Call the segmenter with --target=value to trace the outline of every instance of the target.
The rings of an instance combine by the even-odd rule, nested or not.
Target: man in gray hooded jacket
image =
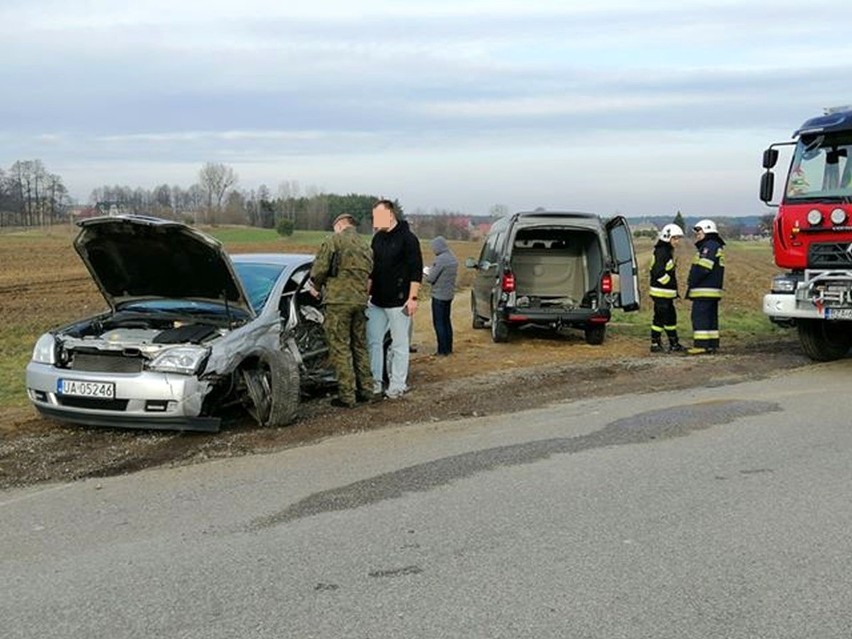
[[[453,332],[451,320],[451,307],[454,296],[459,262],[449,247],[444,237],[438,236],[432,240],[431,247],[435,255],[435,259],[432,265],[424,270],[425,279],[431,286],[432,314],[433,324],[437,340],[437,355],[445,356],[451,354],[453,349]]]

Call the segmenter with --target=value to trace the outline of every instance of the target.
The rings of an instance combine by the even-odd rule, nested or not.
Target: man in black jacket
[[[412,319],[417,309],[418,294],[422,278],[423,263],[419,240],[410,229],[408,223],[398,218],[393,201],[382,199],[373,206],[373,224],[375,232],[372,242],[373,258],[373,268],[370,280],[370,301],[367,311],[367,335],[375,392],[381,392],[384,366],[384,355],[383,342],[385,334],[389,328],[392,340],[389,367],[389,384],[385,394],[388,398],[395,399],[401,397],[406,390],[409,361],[409,331]]]

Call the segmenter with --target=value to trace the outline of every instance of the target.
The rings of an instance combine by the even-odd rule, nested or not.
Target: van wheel
[[[606,325],[599,325],[586,328],[585,331],[585,341],[591,345],[599,345],[604,342],[606,330]]]
[[[492,340],[496,343],[501,343],[509,341],[509,326],[507,322],[499,319],[496,312],[492,313],[491,328]]]
[[[476,307],[473,293],[471,293],[471,304],[472,326],[473,329],[484,329],[486,325],[485,319],[479,316],[476,312]]]

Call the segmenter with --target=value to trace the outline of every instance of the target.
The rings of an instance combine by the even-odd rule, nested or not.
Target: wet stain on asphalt
[[[406,575],[419,574],[423,572],[423,569],[415,565],[392,569],[369,571],[368,576],[374,578],[381,578],[394,577]]]
[[[597,431],[576,437],[548,439],[482,450],[453,456],[401,469],[309,496],[272,515],[257,519],[247,527],[247,531],[255,531],[323,513],[354,509],[417,492],[424,492],[476,474],[500,468],[528,464],[549,458],[553,455],[577,453],[598,448],[646,443],[687,435],[692,432],[731,422],[737,419],[782,410],[777,403],[743,400],[720,400],[650,411],[614,421]]]

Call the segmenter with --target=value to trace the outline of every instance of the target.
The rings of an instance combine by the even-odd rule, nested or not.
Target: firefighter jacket
[[[673,299],[677,297],[678,287],[676,273],[676,265],[674,257],[674,247],[669,243],[661,240],[656,243],[650,268],[650,296],[656,298]]]
[[[317,288],[325,287],[323,301],[327,304],[347,304],[366,305],[368,298],[368,281],[372,267],[372,251],[366,241],[359,235],[354,227],[349,227],[338,233],[332,234],[323,241],[317,253],[310,275],[312,281]]]
[[[724,256],[724,242],[716,233],[706,235],[703,239],[696,243],[697,253],[692,261],[688,278],[687,298],[692,299],[718,299],[722,297],[725,261]]]

